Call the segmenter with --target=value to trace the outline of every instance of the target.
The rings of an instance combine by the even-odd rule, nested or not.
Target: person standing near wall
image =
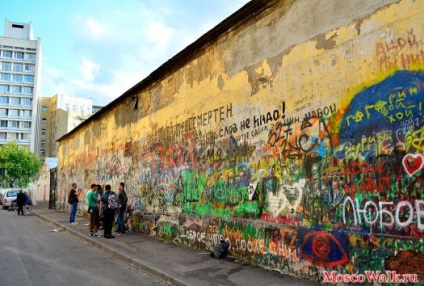
[[[114,217],[115,211],[109,208],[109,197],[112,193],[110,184],[105,186],[105,191],[101,198],[100,206],[101,213],[99,213],[103,216],[104,238],[111,239],[115,237],[113,236],[112,235],[112,228],[114,220]]]
[[[125,235],[126,233],[126,229],[124,219],[126,209],[127,201],[128,201],[125,189],[125,183],[121,182],[118,187],[119,191],[118,200],[118,220],[117,218],[118,224],[118,231],[114,234],[117,235]]]
[[[97,185],[92,183],[90,191],[88,192],[86,196],[86,200],[88,207],[88,211],[90,215],[89,230],[89,235],[92,236],[97,237],[98,235],[97,230],[98,232],[99,222],[99,209],[97,203],[99,202],[98,198],[97,189]]]
[[[71,206],[70,223],[73,224],[77,224],[77,222],[75,222],[75,218],[77,210],[79,200],[78,199],[79,194],[80,196],[81,190],[80,188],[77,193],[77,190],[76,192],[77,186],[76,182],[75,184],[74,182],[72,185],[72,188],[69,193],[68,198],[68,202]]]
[[[16,201],[17,201],[18,211],[18,217],[20,214],[24,215],[23,207],[24,203],[25,205],[26,197],[22,190],[21,189],[19,193],[18,193]]]

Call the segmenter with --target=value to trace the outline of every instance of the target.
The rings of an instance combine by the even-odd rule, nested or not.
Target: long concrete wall
[[[232,26],[206,46],[201,47],[185,60],[150,83],[108,106],[101,116],[87,122],[59,143],[59,201],[64,204],[71,182],[87,186],[93,183],[111,183],[115,189],[120,181],[126,182],[131,199],[140,214],[139,228],[153,236],[200,249],[211,249],[221,238],[231,243],[231,253],[239,259],[259,266],[311,279],[322,280],[324,270],[340,273],[364,273],[368,270],[424,274],[424,196],[423,192],[424,174],[424,72],[424,2],[411,0],[393,1],[329,1],[300,0],[296,1],[268,1],[268,6],[243,16],[244,21]],[[249,5],[267,2],[254,0]]]

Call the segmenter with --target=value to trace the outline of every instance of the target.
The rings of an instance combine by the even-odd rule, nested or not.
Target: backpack
[[[215,246],[213,251],[211,253],[211,257],[218,259],[221,259],[226,257],[228,253],[229,244],[226,241],[222,240],[221,240],[219,245]]]
[[[118,198],[114,192],[111,192],[111,193],[108,198],[108,208],[113,210],[117,210],[119,205],[118,202]]]

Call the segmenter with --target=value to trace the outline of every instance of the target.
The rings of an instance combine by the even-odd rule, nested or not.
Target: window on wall
[[[8,109],[2,108],[0,108],[0,116],[7,116],[8,114]]]
[[[12,81],[17,82],[22,82],[23,80],[23,76],[20,74],[13,74],[12,77]]]
[[[45,147],[46,141],[45,140],[41,140],[41,146],[44,147]]]
[[[41,123],[43,124],[47,124],[47,119],[46,118],[42,118]]]
[[[20,98],[16,97],[10,97],[9,103],[12,105],[20,105]]]
[[[28,110],[21,110],[21,116],[24,117],[31,117],[32,115],[32,111]]]
[[[30,60],[35,60],[35,53],[25,53],[25,59]]]
[[[5,58],[12,58],[12,51],[3,50],[2,53],[2,57]]]
[[[5,132],[0,132],[0,139],[4,139],[2,140],[7,139],[7,133]]]
[[[32,99],[26,98],[22,98],[21,103],[22,101],[22,105],[31,106],[32,104]]]
[[[10,81],[11,75],[7,73],[0,73],[0,80],[5,81]]]
[[[9,85],[0,85],[0,92],[7,93],[5,92],[9,92]]]
[[[7,127],[8,126],[8,122],[5,120],[0,120],[0,127]]]
[[[10,109],[9,112],[9,116],[12,117],[18,117],[19,115],[19,110],[15,109]]]
[[[0,104],[8,104],[9,100],[8,102],[8,97],[4,96],[0,96]]]
[[[19,94],[22,92],[22,87],[20,86],[16,86],[12,85],[11,88],[10,92],[12,93]]]
[[[41,135],[46,135],[46,129],[42,128],[44,129],[41,129]]]
[[[48,107],[47,106],[43,106],[42,109],[43,112],[47,112],[48,111]]]
[[[31,122],[29,122],[23,121],[25,122],[21,122],[21,128],[26,128],[27,129],[31,128]]]
[[[24,81],[28,83],[34,83],[34,76],[32,75],[25,75],[24,77]]]
[[[33,87],[23,87],[22,90],[23,93],[26,94],[32,94],[33,92]]]
[[[25,64],[24,67],[24,71],[27,72],[31,72],[35,71],[35,65],[31,64]]]
[[[18,63],[14,63],[13,66],[13,71],[18,72],[22,72],[23,70],[23,64]]]
[[[20,127],[19,126],[18,121],[9,121],[9,127],[16,128]]]
[[[12,64],[8,62],[3,62],[1,66],[1,69],[4,71],[11,71],[12,69]]]
[[[20,59],[24,59],[24,53],[22,52],[15,52],[15,58]]]

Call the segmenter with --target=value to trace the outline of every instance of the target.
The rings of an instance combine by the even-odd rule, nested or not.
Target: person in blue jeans
[[[117,220],[118,224],[118,231],[114,234],[117,235],[124,235],[126,234],[126,230],[124,218],[125,213],[128,199],[125,190],[125,183],[121,182],[118,187],[119,191],[118,200],[118,216]]]
[[[76,192],[77,185],[78,184],[74,183],[72,184],[72,188],[69,193],[68,199],[68,203],[71,204],[72,209],[71,207],[70,222],[72,224],[77,224],[77,222],[75,222],[75,218],[77,210],[79,200],[78,199],[79,194],[80,196],[81,190],[80,188],[77,193],[77,190]]]

